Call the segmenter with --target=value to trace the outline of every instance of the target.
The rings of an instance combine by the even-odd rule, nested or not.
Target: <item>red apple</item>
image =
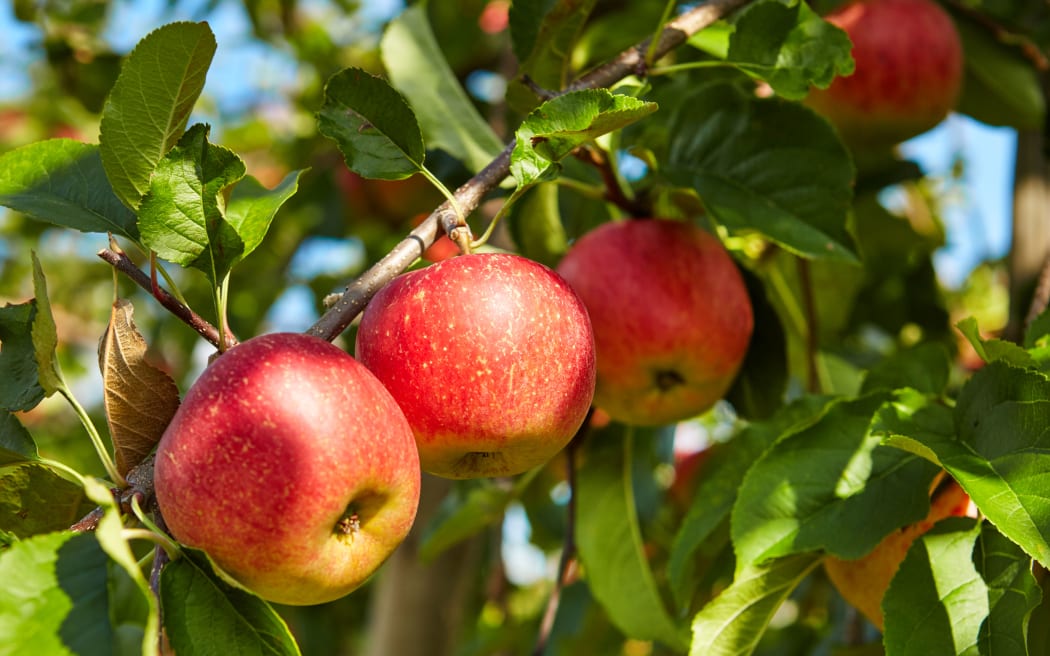
[[[963,78],[963,52],[959,35],[950,16],[933,0],[855,0],[842,6],[827,16],[827,20],[844,30],[853,42],[852,54],[857,68],[852,75],[836,79],[827,90],[813,90],[806,103],[828,118],[837,128],[845,141],[854,148],[890,146],[926,131],[942,121],[956,104]]]
[[[705,412],[726,393],[746,353],[753,325],[752,308],[743,280],[730,255],[715,236],[689,223],[657,219],[642,219],[606,223],[580,238],[566,254],[557,269],[579,294],[590,314],[596,340],[597,372],[595,403],[614,419],[636,425],[664,425]]]
[[[868,555],[856,560],[844,560],[829,556],[824,563],[828,577],[846,601],[856,608],[881,630],[883,626],[882,600],[893,577],[914,541],[932,528],[935,523],[950,516],[965,516],[970,508],[970,499],[961,487],[953,480],[938,490],[931,501],[931,509],[925,519],[897,530],[882,540]]]
[[[382,288],[365,309],[357,336],[356,356],[385,384],[402,408],[415,434],[423,470],[445,477],[466,478],[516,474],[546,462],[564,447],[584,421],[594,390],[594,343],[587,312],[569,286],[549,268],[518,255],[490,253],[458,256],[400,276]]]
[[[414,520],[419,497],[420,471],[411,429],[394,400],[370,372],[339,348],[319,338],[298,334],[278,333],[252,338],[218,357],[193,385],[159,443],[155,469],[156,497],[171,533],[184,544],[204,550],[224,572],[265,599],[286,604],[315,604],[337,599],[363,584],[406,536]]]
[[[675,453],[674,464],[674,479],[668,490],[668,496],[676,509],[682,513],[687,512],[692,505],[696,489],[703,475],[705,475],[708,468],[707,462],[712,454],[715,447],[708,447],[703,449],[686,453]]]

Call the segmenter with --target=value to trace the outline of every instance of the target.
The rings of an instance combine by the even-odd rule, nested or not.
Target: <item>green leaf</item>
[[[244,590],[228,585],[213,572],[205,557],[190,550],[184,550],[184,556],[170,563],[163,569],[161,577],[161,598],[167,635],[175,653],[238,656],[253,654],[296,655],[301,653],[286,624],[268,603]]]
[[[423,135],[430,149],[441,149],[463,161],[471,172],[478,172],[497,156],[503,148],[503,144],[466,95],[437,43],[426,16],[425,5],[417,5],[407,9],[388,25],[380,44],[383,64],[393,84],[405,95],[417,112]]]
[[[39,261],[35,252],[31,252],[33,272],[33,281],[36,310],[32,320],[31,335],[37,366],[37,372],[39,383],[46,396],[50,396],[64,387],[56,352],[58,343],[57,330],[51,308],[45,278]]]
[[[177,22],[158,28],[142,39],[128,56],[105,104],[101,118],[100,139],[101,160],[113,189],[122,202],[132,209],[136,209],[149,188],[151,177],[156,167],[181,136],[193,107],[203,88],[207,71],[216,48],[215,37],[206,23]]]
[[[951,368],[951,361],[946,348],[939,343],[929,342],[914,347],[901,350],[882,360],[868,372],[864,380],[863,391],[868,392],[879,390],[889,391],[906,387],[931,395],[943,394],[948,384]]]
[[[579,556],[585,568],[588,583],[595,598],[605,609],[614,625],[630,637],[646,640],[657,640],[677,649],[684,648],[685,639],[664,605],[644,553],[632,482],[633,429],[626,428],[623,435],[612,434],[609,441],[602,440],[605,448],[593,448],[588,451],[586,465],[579,470],[577,485],[576,539]]]
[[[977,570],[987,585],[989,613],[981,627],[978,642],[981,654],[989,655],[1010,654],[1028,654],[1028,626],[1032,613],[1042,600],[1042,591],[1032,571],[1032,561],[1021,548],[1003,535],[988,523],[982,523],[981,530],[973,555],[973,560]]]
[[[1041,347],[1045,348],[1050,341],[1050,306],[1041,312],[1028,326],[1025,333],[1023,345],[1026,349],[1030,349]]]
[[[832,403],[829,397],[805,396],[784,408],[769,420],[750,424],[734,437],[727,447],[714,453],[693,495],[694,501],[682,522],[673,542],[669,564],[669,576],[677,603],[686,607],[691,590],[689,585],[694,556],[702,543],[729,517],[740,486],[748,470],[773,443],[781,437],[813,424]]]
[[[0,409],[11,411],[25,411],[34,408],[44,397],[44,392],[39,382],[36,358],[32,337],[32,327],[36,312],[36,304],[32,301],[16,305],[7,304],[0,309]]]
[[[19,541],[0,554],[0,580],[5,581],[4,594],[0,595],[0,656],[40,655],[55,656],[74,654],[82,656],[112,654],[114,637],[110,625],[107,585],[108,559],[93,535],[56,532],[36,536]]]
[[[516,145],[511,158],[511,172],[521,188],[543,180],[551,166],[567,156],[577,147],[607,133],[624,127],[656,111],[657,104],[613,93],[606,89],[589,89],[571,92],[547,101],[531,112],[516,132]]]
[[[849,154],[826,122],[799,104],[779,99],[758,99],[734,86],[717,83],[703,88],[684,100],[670,122],[671,139],[666,174],[674,183],[695,188],[713,218],[733,231],[757,231],[797,255],[809,258],[858,262],[845,224],[850,207],[854,169]]]
[[[970,343],[981,359],[987,363],[992,361],[1001,360],[1009,364],[1020,367],[1035,367],[1035,362],[1031,355],[1021,347],[1014,343],[996,338],[983,339],[979,331],[977,320],[973,317],[969,317],[955,324],[957,328]]]
[[[523,255],[552,267],[556,265],[568,248],[568,240],[558,204],[559,193],[557,184],[548,183],[539,185],[525,194],[521,201],[515,204],[511,210],[512,214],[508,223],[519,252]]]
[[[93,506],[86,499],[80,485],[65,478],[45,464],[31,462],[0,468],[0,529],[22,538],[45,532],[67,529],[89,512]]]
[[[12,464],[39,459],[37,447],[32,437],[18,419],[11,413],[5,410],[0,410],[0,468]]]
[[[422,133],[416,117],[404,97],[385,80],[353,67],[340,70],[330,78],[325,86],[325,101],[318,114],[318,131],[336,143],[350,169],[364,177],[391,180],[404,179],[422,169],[425,155]]]
[[[239,237],[243,245],[243,249],[239,256],[233,259],[231,265],[245,258],[259,246],[267,233],[276,213],[298,190],[299,179],[304,170],[290,172],[274,189],[266,189],[254,177],[248,176],[242,180],[233,188],[226,212],[226,220]]]
[[[807,95],[812,84],[825,89],[837,75],[850,75],[855,69],[850,53],[852,44],[844,31],[825,21],[804,2],[795,1],[786,3],[776,0],[751,3],[740,12],[729,42],[728,62],[750,74],[767,82],[777,94],[790,99],[799,100]]]
[[[750,566],[737,573],[732,584],[695,616],[692,626],[693,637],[689,652],[690,656],[739,656],[752,653],[777,609],[798,585],[821,561],[820,555],[800,554],[771,561],[760,566]]]
[[[512,3],[509,12],[510,31],[514,50],[519,63],[517,78],[527,74],[540,87],[553,91],[559,91],[568,83],[573,49],[595,4],[595,0],[526,0]],[[536,94],[516,80],[511,84],[508,94],[509,103],[520,111],[527,111],[537,104]]]
[[[880,444],[880,436],[868,432],[874,415],[887,399],[885,394],[875,394],[850,401],[844,400],[831,407],[817,423],[781,439],[752,466],[745,477],[732,512],[731,528],[739,569],[775,557],[822,549],[847,560],[864,556],[893,530],[923,518],[929,511],[928,488],[937,468],[920,458]]]
[[[218,283],[245,251],[245,243],[226,217],[224,190],[244,176],[244,162],[230,150],[211,144],[207,139],[209,128],[201,123],[191,128],[158,165],[149,185],[149,190],[142,200],[140,212],[140,226],[143,242],[161,257],[184,266],[192,266],[204,272],[213,283]]]
[[[972,559],[974,544],[981,532],[979,525],[971,518],[952,517],[941,521],[914,542],[892,580],[883,600],[885,622],[884,643],[888,654],[923,656],[931,654],[976,654],[979,629],[988,612],[988,589],[975,568]]]
[[[110,232],[138,241],[138,232],[135,215],[117,198],[103,170],[98,146],[67,139],[53,139],[27,145],[0,156],[0,204],[37,220],[85,232]]]

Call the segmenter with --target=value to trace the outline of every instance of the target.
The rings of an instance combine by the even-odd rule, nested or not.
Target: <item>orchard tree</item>
[[[146,34],[125,54],[105,45],[108,2],[15,3],[17,20],[36,26],[47,55],[28,94],[0,114],[0,231],[0,569],[0,654],[692,654],[1050,654],[1050,604],[1043,602],[1050,556],[1050,272],[1046,239],[1017,243],[1009,281],[994,262],[978,267],[959,291],[938,282],[932,255],[947,239],[941,216],[945,192],[897,147],[958,111],[988,125],[1015,127],[1028,154],[1043,132],[1050,8],[1035,0],[998,3],[979,0],[711,0],[699,3],[469,1],[410,5],[372,34],[359,28],[356,4],[243,3],[257,42],[294,53],[301,83],[267,106],[223,112],[204,91],[218,44],[208,20],[173,20]],[[1046,218],[1046,200],[1015,214],[1018,236]],[[543,571],[522,576],[522,524]],[[1018,179],[1046,174],[1019,156]]]

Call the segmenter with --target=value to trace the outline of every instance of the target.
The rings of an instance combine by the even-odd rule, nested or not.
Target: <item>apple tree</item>
[[[753,654],[1048,654],[1050,606],[1044,599],[1050,555],[1050,284],[1044,80],[1050,48],[1050,8],[1038,1],[714,0],[698,3],[476,1],[413,4],[368,27],[371,2],[169,3],[170,16],[122,52],[113,46],[118,2],[74,0],[64,3],[15,2],[12,22],[38,35],[31,88],[0,110],[0,459],[0,654]],[[906,158],[899,146],[953,113],[1018,131],[1016,238],[1009,262],[982,262],[958,288],[939,280],[933,256],[954,235],[942,218],[954,188]],[[224,46],[220,8],[244,18],[254,44],[293,59],[298,82],[257,102],[225,108],[205,85]]]

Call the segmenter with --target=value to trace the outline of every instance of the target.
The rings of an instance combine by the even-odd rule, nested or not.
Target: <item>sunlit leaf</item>
[[[40,385],[46,395],[50,396],[64,386],[59,367],[56,351],[58,343],[57,330],[52,312],[45,278],[39,261],[35,252],[31,253],[33,268],[33,281],[36,309],[32,322],[31,336],[38,368],[37,372]]]
[[[106,102],[101,118],[100,135],[101,160],[115,194],[130,208],[136,209],[148,189],[153,172],[164,156],[179,140],[198,97],[203,89],[206,75],[216,48],[215,37],[206,23],[175,22],[158,28],[142,39],[127,57]]]
[[[146,358],[148,346],[133,321],[134,308],[129,300],[119,299],[113,304],[109,324],[99,347],[99,363],[102,374],[105,410],[115,453],[117,469],[123,475],[145,458],[157,443],[179,405],[179,390],[170,375],[154,366]]]

